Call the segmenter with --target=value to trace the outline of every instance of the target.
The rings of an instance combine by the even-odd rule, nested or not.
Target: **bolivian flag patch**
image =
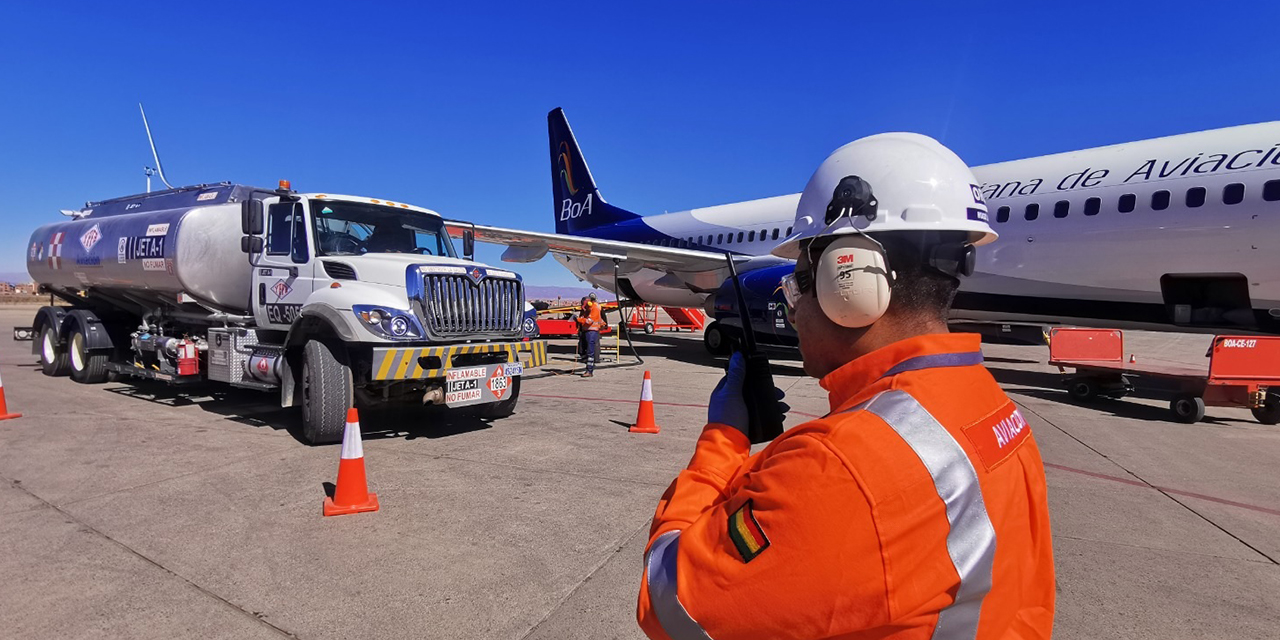
[[[728,524],[729,534],[744,563],[749,562],[769,547],[770,542],[752,513],[752,501],[747,501],[743,506],[730,515]]]

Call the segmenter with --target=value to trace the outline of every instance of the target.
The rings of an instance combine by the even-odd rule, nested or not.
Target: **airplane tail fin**
[[[548,125],[556,233],[572,235],[586,235],[587,230],[639,218],[637,214],[606,203],[598,189],[582,154],[562,109],[557,108],[548,113]]]

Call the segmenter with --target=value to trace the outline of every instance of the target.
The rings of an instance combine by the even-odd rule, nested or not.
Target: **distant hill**
[[[14,284],[21,284],[30,283],[32,280],[31,276],[25,272],[0,272],[0,282],[6,282]]]
[[[615,296],[607,291],[594,289],[587,287],[574,287],[527,285],[525,289],[526,298],[530,300],[554,300],[558,297],[564,300],[576,301],[595,291],[599,300],[614,300]]]

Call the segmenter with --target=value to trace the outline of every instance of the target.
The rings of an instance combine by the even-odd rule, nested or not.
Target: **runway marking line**
[[[1199,499],[1276,516],[1280,516],[1280,510],[1263,507],[1216,497],[1203,494],[1147,484],[1139,481],[1074,468],[1046,462],[1045,467],[1095,478],[1143,488],[1157,490],[1172,494]]]

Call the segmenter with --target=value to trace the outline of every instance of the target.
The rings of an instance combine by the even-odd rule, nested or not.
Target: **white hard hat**
[[[979,246],[994,241],[999,236],[989,227],[987,207],[973,173],[957,155],[929,136],[911,133],[885,133],[859,139],[841,147],[824,160],[805,187],[798,204],[792,234],[771,251],[774,255],[791,259],[799,258],[801,241],[819,236],[896,231],[960,231],[969,233],[969,243]]]

